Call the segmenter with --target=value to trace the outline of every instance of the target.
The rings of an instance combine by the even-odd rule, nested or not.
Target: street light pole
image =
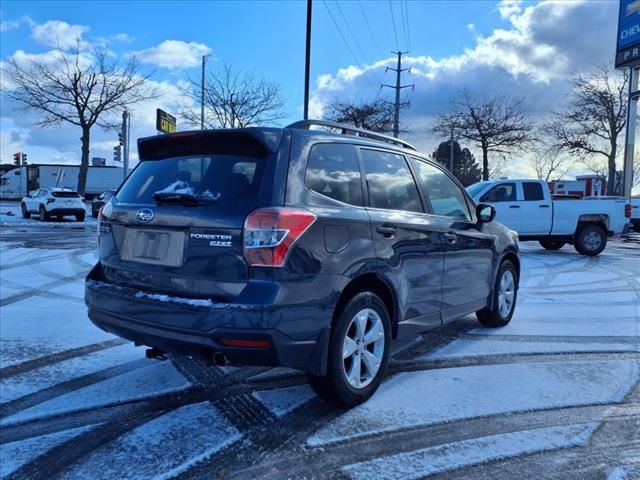
[[[204,106],[205,86],[205,74],[206,60],[209,55],[203,55],[202,58],[201,84],[201,130],[205,129],[204,128]]]
[[[450,164],[449,169],[451,174],[453,174],[454,153],[454,147],[453,143],[454,141],[454,130],[452,125],[451,129],[450,142]]]
[[[308,120],[309,98],[309,88],[310,66],[311,42],[311,32],[312,10],[312,0],[307,0],[306,36],[305,65],[305,73],[304,96],[304,107],[303,116],[304,120]]]

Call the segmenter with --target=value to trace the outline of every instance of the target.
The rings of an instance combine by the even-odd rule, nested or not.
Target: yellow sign
[[[156,129],[161,132],[166,133],[173,133],[177,131],[177,126],[175,117],[160,109],[157,109]]]

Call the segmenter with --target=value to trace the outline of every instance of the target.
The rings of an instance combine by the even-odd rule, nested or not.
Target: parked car
[[[480,182],[466,188],[475,201],[492,205],[496,208],[496,219],[511,229],[517,231],[521,241],[538,241],[543,248],[556,251],[566,244],[572,244],[580,254],[594,256],[602,252],[606,246],[608,237],[623,233],[631,215],[631,207],[624,200],[607,202],[596,200],[552,200],[547,184],[543,181],[530,179],[518,180],[501,179],[501,180]]]
[[[109,201],[114,194],[116,190],[106,190],[97,196],[93,198],[91,212],[92,217],[97,218],[99,210]]]
[[[352,406],[364,401],[378,388],[387,367],[391,343],[475,312],[481,324],[491,327],[505,326],[512,319],[521,271],[516,234],[493,220],[494,207],[475,204],[455,178],[404,141],[324,121],[302,121],[284,128],[254,128],[185,132],[139,139],[138,146],[140,162],[111,201],[102,209],[99,221],[99,261],[87,276],[85,298],[91,320],[100,328],[149,347],[148,356],[182,353],[207,358],[221,364],[284,366],[306,371],[313,389],[321,396]],[[337,128],[343,134],[310,128]]]
[[[631,197],[631,211],[630,222],[635,231],[640,231],[640,197]],[[585,199],[595,200],[598,199],[607,200],[626,201],[625,197],[617,196],[599,196],[601,197],[593,196],[585,197]]]
[[[61,188],[41,188],[33,191],[21,200],[21,209],[23,218],[29,219],[32,214],[38,214],[41,221],[47,221],[52,218],[61,218],[65,216],[75,216],[76,220],[82,222],[85,218],[85,208],[83,199],[77,192],[69,189]]]

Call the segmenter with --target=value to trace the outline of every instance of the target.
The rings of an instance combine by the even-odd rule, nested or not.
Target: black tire
[[[355,406],[367,400],[378,388],[384,376],[388,363],[391,338],[391,321],[385,305],[377,295],[369,292],[362,292],[353,297],[340,311],[331,331],[328,353],[327,375],[321,376],[308,374],[311,387],[317,395],[329,401],[348,406]],[[356,318],[358,313],[367,313],[364,332],[372,333],[374,325],[380,325],[383,330],[382,336],[375,336],[378,340],[368,345],[359,342],[352,355],[343,360],[343,353],[346,337],[358,336]],[[380,358],[378,370],[367,380],[362,370],[355,370],[361,373],[355,377],[359,383],[364,378],[364,385],[360,388],[354,387],[350,382],[347,369],[352,372],[356,361],[367,371],[366,362],[359,358],[365,358],[365,353],[368,352],[367,358],[374,358],[376,350]],[[384,351],[379,351],[380,345],[384,345]]]
[[[477,319],[483,326],[490,327],[501,327],[505,326],[510,322],[514,312],[517,300],[518,282],[517,270],[511,261],[505,260],[501,265],[497,275],[494,287],[493,303],[490,308],[486,308],[476,312]],[[500,294],[501,286],[503,278],[510,273],[513,284],[513,288],[512,301],[507,311],[501,310],[502,298]]]
[[[80,222],[84,222],[86,213],[81,213],[76,215],[75,214],[76,221]]]
[[[39,220],[45,222],[49,220],[49,216],[46,211],[44,207],[44,206],[41,205],[39,208]]]
[[[542,240],[538,242],[542,247],[548,250],[552,250],[552,251],[561,249],[565,244],[566,243],[558,240]]]
[[[587,225],[576,234],[574,242],[574,247],[579,254],[590,256],[595,256],[601,253],[605,249],[607,242],[607,233],[600,225]]]
[[[28,211],[25,204],[23,203],[22,202],[21,207],[22,217],[25,219],[29,219],[31,215]]]
[[[98,214],[98,211],[92,204],[91,215],[93,218],[97,218]]]

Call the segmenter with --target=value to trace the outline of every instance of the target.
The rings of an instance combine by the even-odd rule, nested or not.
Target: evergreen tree
[[[454,155],[453,174],[465,187],[481,180],[482,172],[475,158],[468,148],[462,148],[458,142],[454,140],[453,145]],[[441,143],[433,153],[432,158],[449,170],[450,160],[450,142],[446,141]]]

